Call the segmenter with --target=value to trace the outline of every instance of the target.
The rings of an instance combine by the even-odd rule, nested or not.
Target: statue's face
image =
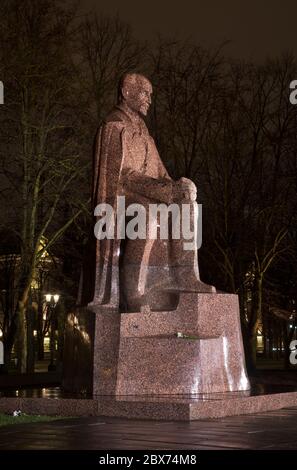
[[[128,106],[133,110],[142,114],[142,115],[146,115],[150,106],[151,102],[152,86],[148,80],[144,77],[140,77],[135,81],[127,81],[124,86],[122,91],[124,99]]]

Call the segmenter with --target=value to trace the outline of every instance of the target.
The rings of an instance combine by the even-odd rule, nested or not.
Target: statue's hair
[[[123,74],[119,81],[118,88],[118,101],[122,101],[121,100],[123,97],[122,93],[122,89],[126,86],[128,82],[134,85],[135,84],[136,84],[139,79],[143,79],[143,78],[149,81],[144,75],[137,73],[126,73],[124,74]]]

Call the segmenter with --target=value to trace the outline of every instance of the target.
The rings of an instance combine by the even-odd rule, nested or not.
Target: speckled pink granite
[[[117,309],[105,309],[101,307],[95,307],[91,310],[90,308],[78,308],[73,312],[68,315],[65,340],[63,368],[63,380],[62,385],[64,390],[79,393],[92,393],[96,395],[114,395],[116,390],[119,343],[120,341],[120,325],[121,317]]]
[[[172,227],[162,239],[149,236],[152,229],[168,227],[175,216],[163,219],[160,215],[152,218],[152,227],[147,216],[144,221],[145,237],[125,236],[123,242],[117,230],[112,237],[100,237],[97,230],[100,214],[94,206],[103,203],[110,203],[118,223],[122,219],[124,230],[130,224],[129,219],[134,212],[125,215],[119,197],[127,199],[124,204],[142,204],[145,215],[149,215],[149,204],[163,204],[163,211],[174,203],[179,219],[183,208],[188,207],[186,218],[194,240],[197,189],[194,183],[186,178],[173,181],[161,160],[155,144],[141,116],[146,115],[151,102],[152,84],[143,75],[127,73],[120,82],[119,103],[106,118],[97,135],[94,165],[93,202],[97,220],[95,232],[98,239],[89,243],[92,254],[81,279],[78,300],[81,307],[69,315],[66,338],[63,385],[65,389],[104,395],[183,394],[224,392],[250,389],[246,374],[239,317],[238,298],[234,295],[216,293],[215,287],[203,283],[200,278],[196,245],[189,249],[184,246],[189,234],[179,230],[177,236]]]
[[[166,312],[152,312],[148,310],[141,313],[121,314],[121,333],[116,393],[120,395],[165,394],[184,394],[207,393],[248,390],[250,387],[246,372],[239,315],[238,297],[232,294],[182,293],[177,310]],[[185,337],[177,337],[177,333],[181,333]]]
[[[63,388],[67,390],[78,392],[91,392],[95,395],[145,395],[208,394],[220,392],[249,390],[250,386],[246,373],[239,316],[238,297],[231,294],[181,293],[178,309],[167,312],[152,312],[144,307],[141,312],[121,314],[115,309],[106,309],[102,307],[81,308],[69,315],[67,325]],[[178,338],[177,333],[185,336]]]
[[[148,79],[140,74],[128,73],[120,80],[118,102],[112,111],[106,116],[98,130],[94,154],[92,200],[95,217],[95,234],[89,239],[89,253],[85,261],[79,289],[78,302],[80,306],[106,306],[119,309],[124,312],[139,311],[142,306],[148,305],[157,310],[170,310],[175,308],[178,300],[176,293],[190,290],[194,292],[216,292],[215,288],[202,282],[199,275],[197,249],[193,244],[192,249],[185,249],[184,243],[194,242],[195,224],[197,212],[196,201],[197,189],[193,181],[183,177],[176,181],[171,178],[160,156],[153,138],[150,134],[144,119],[151,103],[152,85]],[[125,211],[132,204],[141,204],[145,217],[139,228],[146,233],[144,237],[125,236],[126,230],[130,224],[133,214]],[[109,224],[109,231],[113,232],[113,238],[100,236],[100,205],[105,202],[113,209],[114,221],[119,231],[114,232],[113,224]],[[149,205],[163,207],[162,214],[173,205],[179,210],[176,220],[184,220],[178,230],[177,237],[171,223],[176,217],[164,218],[161,224],[161,215],[155,215],[149,224],[150,214]],[[167,236],[155,238],[152,234],[160,226],[169,230]],[[124,232],[125,241],[120,237],[119,232]],[[185,222],[183,214],[187,214]]]
[[[278,393],[251,397],[233,392],[229,394],[217,394],[216,398],[208,399],[198,398],[158,397],[145,396],[141,397],[100,397],[96,399],[78,399],[30,398],[0,398],[0,413],[11,413],[17,409],[29,414],[41,414],[65,416],[109,416],[140,419],[152,419],[163,420],[186,421],[249,414],[260,412],[276,410],[297,405],[297,392]]]

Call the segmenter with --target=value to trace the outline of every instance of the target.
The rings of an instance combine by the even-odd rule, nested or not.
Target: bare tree
[[[153,114],[153,125],[160,152],[174,177],[186,176],[196,181],[204,161],[208,139],[218,118],[216,111],[216,102],[220,97],[221,89],[220,78],[224,61],[221,55],[221,48],[213,52],[207,51],[186,41],[168,40],[160,38],[151,56],[151,64],[154,89]]]
[[[294,127],[294,112],[288,103],[287,90],[288,79],[297,65],[285,56],[282,60],[259,67],[247,65],[233,67],[231,73],[231,93],[222,109],[224,118],[223,125],[216,141],[218,157],[208,156],[208,178],[210,191],[208,199],[212,202],[212,231],[213,263],[225,273],[228,287],[231,291],[240,293],[243,297],[245,283],[252,278],[252,298],[249,316],[242,307],[242,323],[249,352],[250,365],[255,367],[256,355],[256,340],[258,329],[262,321],[262,314],[265,277],[278,258],[289,248],[288,236],[294,215],[296,203],[292,193],[292,184],[285,174],[286,160],[293,157],[290,146],[292,131]]]
[[[146,52],[145,45],[140,43],[133,38],[131,27],[119,19],[119,17],[107,17],[94,13],[90,13],[80,26],[77,44],[77,53],[75,59],[75,63],[78,69],[78,76],[80,77],[79,88],[85,99],[88,106],[89,119],[91,119],[95,127],[99,126],[100,122],[116,101],[116,93],[118,81],[122,74],[127,72],[136,71],[143,66]]]
[[[27,352],[26,315],[32,282],[36,275],[36,270],[45,255],[62,236],[67,229],[85,209],[85,192],[80,190],[82,181],[85,175],[85,163],[82,157],[82,144],[80,140],[80,116],[73,85],[74,76],[69,57],[68,41],[73,23],[74,12],[48,0],[14,0],[1,3],[1,17],[6,19],[1,22],[1,41],[4,47],[1,52],[1,61],[4,73],[4,81],[8,90],[1,124],[2,144],[2,177],[6,179],[8,191],[5,195],[5,203],[10,205],[10,219],[13,223],[10,229],[18,235],[20,252],[20,267],[16,283],[16,307],[12,317],[10,335],[18,334],[18,362],[20,371],[25,373],[27,366]],[[63,219],[62,215],[65,204],[68,208],[69,216],[67,220]]]

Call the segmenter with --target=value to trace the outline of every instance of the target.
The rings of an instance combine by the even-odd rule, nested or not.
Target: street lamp
[[[60,296],[59,294],[47,294],[45,295],[46,303],[47,303],[54,306],[58,303]]]

